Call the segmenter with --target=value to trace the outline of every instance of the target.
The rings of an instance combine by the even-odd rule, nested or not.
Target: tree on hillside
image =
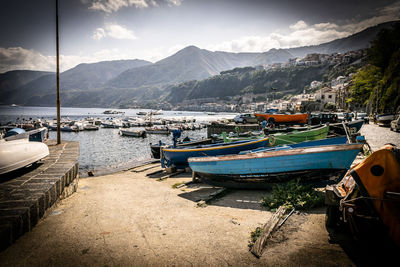
[[[400,103],[400,22],[397,22],[392,29],[386,29],[381,31],[368,50],[368,65],[360,69],[353,78],[353,82],[350,88],[351,96],[348,101],[354,105],[359,105],[363,107],[370,106],[372,110],[379,113],[388,111],[393,112],[399,109]]]

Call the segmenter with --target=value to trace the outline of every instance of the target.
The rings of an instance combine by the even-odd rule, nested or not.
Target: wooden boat
[[[313,140],[325,139],[327,136],[329,129],[329,125],[325,125],[317,128],[310,128],[309,130],[301,131],[294,131],[287,133],[279,133],[271,135],[270,136],[270,143],[269,141],[270,146],[273,146],[287,144],[291,144],[298,143],[306,141]]]
[[[288,146],[276,147],[265,151],[235,155],[231,155],[208,157],[193,157],[188,160],[190,167],[194,173],[194,177],[198,177],[204,182],[213,185],[234,188],[250,188],[255,189],[270,188],[271,183],[285,182],[295,178],[299,178],[303,181],[311,181],[325,179],[330,176],[344,174],[362,148],[364,144],[336,144],[334,145],[311,146],[307,145],[303,147],[299,146],[295,148]]]
[[[39,142],[30,142],[28,138],[22,139],[16,139],[12,140],[8,139],[0,139],[0,174],[6,173],[22,168],[35,162],[49,155],[49,150],[46,144]]]
[[[355,134],[359,132],[364,123],[364,120],[354,120],[356,121],[346,122],[345,125],[347,127],[349,135],[350,134]],[[329,124],[330,128],[328,130],[334,134],[343,135],[347,134],[346,133],[343,127],[343,124],[341,123],[335,123],[333,124]]]
[[[286,114],[260,113],[255,113],[254,115],[260,120],[264,120],[268,121],[271,117],[273,119],[274,123],[288,123],[292,124],[296,123],[303,124],[307,123],[308,115],[307,113],[290,114]]]
[[[119,131],[120,129],[120,134],[124,136],[141,137],[145,137],[146,135],[146,131],[142,130],[125,129],[120,128]]]
[[[195,141],[193,141],[181,142],[177,143],[177,147],[187,147],[191,146],[204,145],[208,144],[217,143],[213,139],[209,138],[207,139],[203,139]],[[154,159],[160,159],[161,150],[160,150],[162,146],[166,146],[166,144],[165,144],[160,141],[158,144],[154,144],[150,143],[151,152]]]
[[[237,154],[242,151],[254,149],[267,146],[268,142],[268,138],[262,138],[264,139],[239,141],[235,142],[204,145],[189,147],[162,148],[161,163],[163,167],[169,167],[174,165],[175,167],[180,168],[188,166],[188,161],[187,161],[189,157],[198,157],[211,156],[233,154]]]
[[[326,221],[328,226],[336,226],[342,224],[346,224],[350,225],[350,229],[358,229],[352,233],[359,238],[363,236],[371,238],[371,233],[375,233],[381,235],[387,233],[400,246],[400,208],[399,204],[400,196],[400,150],[392,145],[388,144],[373,153],[351,169],[337,185],[326,186],[326,203],[328,204]]]

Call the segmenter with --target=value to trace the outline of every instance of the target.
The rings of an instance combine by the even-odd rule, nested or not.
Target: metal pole
[[[57,144],[61,144],[61,139],[60,122],[61,118],[60,117],[60,91],[59,72],[59,36],[58,27],[59,29],[58,20],[58,0],[56,0],[56,73],[57,93],[57,103],[56,101],[57,107]]]

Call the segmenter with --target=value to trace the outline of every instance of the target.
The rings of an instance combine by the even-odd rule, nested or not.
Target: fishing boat
[[[364,120],[354,120],[356,121],[346,122],[345,123],[345,127],[346,125],[349,134],[355,134],[359,132],[364,123]],[[333,133],[333,134],[344,135],[346,134],[345,130],[342,123],[335,123],[333,124],[329,124],[329,131]]]
[[[251,140],[247,140],[227,143],[223,143],[204,145],[195,146],[189,147],[178,147],[174,148],[172,147],[162,148],[161,163],[163,167],[167,166],[168,167],[174,166],[178,168],[183,168],[188,166],[188,157],[197,157],[212,156],[233,154],[237,154],[242,151],[255,149],[267,146],[268,142],[268,138],[262,138],[264,139]]]
[[[187,147],[191,146],[204,145],[208,144],[215,143],[213,139],[209,138],[207,139],[203,139],[195,141],[185,141],[177,143],[177,147]],[[155,144],[150,143],[151,152],[154,159],[160,159],[160,154],[161,150],[160,150],[162,146],[166,146],[166,144],[165,144],[160,141],[159,143]]]
[[[207,157],[191,157],[188,161],[195,177],[199,177],[201,181],[213,185],[231,188],[250,189],[257,189],[270,188],[272,183],[286,182],[290,180],[299,178],[303,181],[311,181],[327,179],[333,175],[339,176],[349,169],[355,158],[362,148],[364,144],[346,144],[316,145],[320,141],[316,141],[313,145],[308,144],[300,145],[294,148],[290,146],[285,146],[270,148],[263,151],[257,151],[244,154]]]
[[[0,139],[0,174],[4,174],[24,167],[33,163],[49,155],[49,150],[46,144],[39,142],[31,142],[28,138],[18,139],[12,139],[13,137],[12,135],[9,139]]]
[[[373,153],[358,164],[352,167],[338,184],[332,185],[326,187],[326,199],[325,203],[328,204],[326,216],[326,225],[329,227],[336,227],[339,225],[348,225],[355,237],[359,238],[363,236],[370,238],[375,234],[382,236],[386,233],[400,246],[400,208],[399,204],[400,196],[400,149],[391,144],[387,144]]]
[[[142,130],[126,129],[124,129],[120,128],[119,131],[120,129],[120,134],[124,136],[141,137],[146,137],[146,131]]]
[[[283,114],[265,113],[256,113],[254,114],[260,121],[264,120],[269,121],[273,120],[274,123],[286,123],[293,124],[297,123],[301,124],[305,124],[307,123],[308,115],[307,113],[287,114]]]
[[[270,137],[269,144],[270,146],[274,146],[286,144],[293,144],[302,142],[306,141],[324,139],[326,138],[329,130],[329,126],[327,125],[323,125],[323,126],[316,128],[311,128],[308,130],[302,131],[298,131],[296,130],[291,132],[285,133],[278,133],[268,136]]]

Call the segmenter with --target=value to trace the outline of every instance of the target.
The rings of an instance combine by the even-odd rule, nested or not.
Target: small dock
[[[5,249],[26,232],[30,231],[44,215],[46,210],[54,204],[60,196],[66,193],[64,189],[72,183],[78,176],[78,168],[79,146],[79,142],[68,142],[64,141],[61,145],[57,145],[53,139],[47,142],[50,154],[45,158],[31,166],[0,176],[0,251]]]
[[[236,128],[238,128],[240,132],[244,132],[261,130],[261,126],[257,124],[239,124],[233,123],[225,124],[221,124],[213,123],[215,124],[208,125],[207,128],[207,138],[209,138],[214,134],[220,134],[223,132],[229,133],[230,132],[236,132]]]

